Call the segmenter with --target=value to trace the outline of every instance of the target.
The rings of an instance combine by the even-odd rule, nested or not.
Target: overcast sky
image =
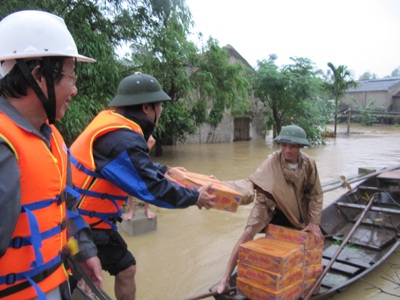
[[[303,57],[308,58],[314,62],[318,68],[327,71],[327,62],[332,62],[335,66],[344,65],[353,73],[356,79],[367,71],[374,73],[380,78],[390,74],[395,68],[400,67],[400,0],[186,0],[196,24],[195,31],[203,32],[205,41],[210,36],[218,40],[221,47],[230,44],[255,68],[257,60],[268,59],[270,54],[276,54],[278,58],[277,62],[279,66],[290,63],[289,57]]]

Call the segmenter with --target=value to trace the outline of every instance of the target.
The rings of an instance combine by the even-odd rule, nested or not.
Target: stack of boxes
[[[306,295],[311,287],[314,285],[318,277],[322,272],[323,268],[322,261],[322,253],[323,241],[318,241],[313,234],[271,224],[267,226],[266,236],[240,245],[238,265],[237,289],[239,294],[253,300],[296,300]]]

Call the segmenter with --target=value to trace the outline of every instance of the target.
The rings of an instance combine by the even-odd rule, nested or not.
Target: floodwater
[[[129,236],[120,230],[137,260],[137,300],[179,300],[207,293],[210,286],[217,282],[223,273],[231,251],[246,223],[252,204],[240,207],[236,213],[213,210],[200,210],[196,207],[179,210],[169,210],[152,207],[157,214],[157,230],[137,236]],[[308,154],[315,158],[322,183],[337,179],[340,175],[349,176],[357,174],[359,168],[371,168],[376,169],[400,163],[400,128],[383,126],[366,127],[352,126],[349,136],[345,134],[346,126],[338,126],[338,138],[328,140],[326,145],[303,149]],[[239,142],[223,144],[210,144],[166,146],[162,157],[154,157],[153,160],[172,167],[184,167],[189,171],[204,174],[212,174],[221,180],[232,180],[248,177],[270,153],[277,149],[270,136],[264,140]],[[398,251],[364,280],[389,292],[400,295],[400,248]],[[379,291],[368,284],[360,281],[347,288],[344,292],[331,298],[335,300],[354,299],[399,299]],[[324,194],[324,206],[329,203],[345,190],[341,188]],[[105,291],[113,297],[113,278],[105,274]],[[397,284],[388,279],[393,278]]]

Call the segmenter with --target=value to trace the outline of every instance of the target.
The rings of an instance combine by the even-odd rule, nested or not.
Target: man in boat
[[[253,239],[256,234],[260,232],[270,223],[310,231],[319,238],[323,239],[319,224],[322,216],[323,198],[323,193],[315,161],[300,150],[304,147],[310,145],[305,132],[300,126],[290,125],[283,128],[274,141],[280,145],[280,150],[271,154],[245,182],[250,183],[256,192],[254,207],[251,211],[243,233],[233,248],[225,273],[218,283],[212,288],[213,292],[222,293],[228,289],[231,275],[237,263],[239,249],[240,245]]]
[[[71,298],[67,272],[63,265],[66,252],[73,248],[75,256],[97,287],[102,288],[102,272],[95,245],[91,239],[90,228],[82,219],[76,210],[76,196],[72,189],[68,150],[61,135],[54,125],[55,121],[62,119],[72,98],[77,95],[76,76],[77,61],[84,62],[92,62],[96,60],[78,54],[76,44],[63,19],[55,15],[43,11],[25,10],[10,14],[0,22],[0,108],[0,293],[0,299],[41,299],[58,300]],[[67,247],[67,238],[74,236],[78,242],[78,247]]]
[[[153,77],[146,74],[136,73],[123,78],[118,87],[117,94],[108,105],[115,109],[101,111],[91,122],[71,146],[71,151],[74,158],[73,175],[73,182],[75,187],[82,195],[78,206],[78,210],[92,228],[93,239],[97,246],[99,256],[103,269],[109,272],[115,279],[114,291],[117,299],[135,299],[135,283],[136,261],[131,252],[127,249],[127,245],[117,230],[116,222],[121,221],[121,209],[129,195],[137,198],[156,206],[167,208],[185,208],[194,205],[208,209],[213,205],[212,201],[215,197],[207,192],[211,184],[205,185],[197,190],[192,190],[170,183],[164,175],[167,170],[166,166],[152,162],[149,153],[148,140],[158,124],[162,111],[162,102],[172,100],[162,89],[158,81]]]

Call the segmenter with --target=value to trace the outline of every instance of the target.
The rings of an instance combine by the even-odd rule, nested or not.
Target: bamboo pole
[[[398,169],[400,169],[400,164],[396,164],[376,171],[366,175],[349,179],[347,181],[349,184],[365,180],[371,178],[380,174],[384,172],[391,171]],[[334,183],[322,185],[323,187],[323,191],[324,193],[341,187],[343,186],[343,181],[341,180],[337,180],[338,183],[335,185],[333,185]]]

